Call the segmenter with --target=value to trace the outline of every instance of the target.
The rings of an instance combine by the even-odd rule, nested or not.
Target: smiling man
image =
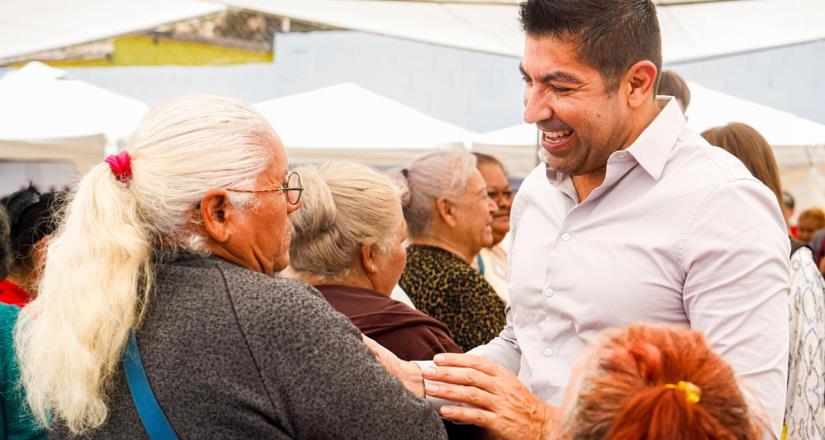
[[[529,0],[520,7],[526,38],[523,60],[525,120],[541,130],[540,155],[544,162],[527,177],[515,199],[511,216],[510,304],[506,328],[498,338],[466,355],[442,355],[436,359],[437,368],[424,372],[424,377],[453,384],[427,388],[427,394],[473,404],[475,408],[444,407],[441,412],[447,417],[486,426],[502,438],[528,438],[551,431],[575,362],[589,341],[604,329],[643,321],[702,330],[712,348],[732,365],[748,397],[755,416],[764,420],[766,434],[779,435],[785,401],[788,339],[789,243],[777,200],[739,161],[686,128],[679,104],[671,98],[656,98],[656,88],[662,60],[659,26],[654,2],[643,0]]]

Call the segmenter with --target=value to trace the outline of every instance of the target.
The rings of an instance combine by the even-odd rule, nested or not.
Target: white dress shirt
[[[789,337],[787,292],[789,288],[789,242],[776,197],[734,157],[687,129],[677,101],[660,99],[661,112],[632,145],[609,156],[605,181],[580,203],[570,177],[540,165],[523,181],[511,211],[510,300],[506,327],[498,338],[472,351],[510,368],[537,396],[552,404],[560,404],[575,362],[590,340],[604,329],[642,322],[656,323],[703,330],[711,347],[731,364],[755,407],[763,407],[776,436],[781,428],[785,401]]]

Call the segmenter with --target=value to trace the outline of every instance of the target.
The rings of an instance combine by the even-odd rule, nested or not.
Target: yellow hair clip
[[[677,385],[671,384],[667,384],[663,386],[667,389],[675,389],[680,391],[684,393],[686,397],[687,402],[693,404],[698,403],[701,398],[701,389],[693,383],[684,381],[679,381]]]

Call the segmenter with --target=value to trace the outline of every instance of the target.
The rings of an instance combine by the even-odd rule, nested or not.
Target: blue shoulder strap
[[[163,439],[178,440],[177,436],[157,401],[148,381],[140,355],[134,333],[130,332],[128,343],[123,359],[123,364],[129,389],[138,414],[147,433],[151,440],[159,440]]]
[[[485,267],[484,262],[479,252],[476,257],[476,261],[478,266],[480,275],[483,277],[485,273]]]

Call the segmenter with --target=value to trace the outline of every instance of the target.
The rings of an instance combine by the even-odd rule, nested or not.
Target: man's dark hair
[[[658,91],[657,94],[664,95],[673,96],[680,101],[683,107],[683,110],[687,110],[690,103],[691,96],[689,88],[686,82],[679,75],[672,71],[666,70],[661,73]]]
[[[634,64],[643,60],[648,60],[655,64],[657,72],[661,72],[662,56],[660,30],[655,6],[652,0],[529,0],[521,4],[520,17],[523,29],[530,36],[549,36],[578,45],[578,59],[585,64],[599,71],[610,89],[618,85],[618,79]]]

